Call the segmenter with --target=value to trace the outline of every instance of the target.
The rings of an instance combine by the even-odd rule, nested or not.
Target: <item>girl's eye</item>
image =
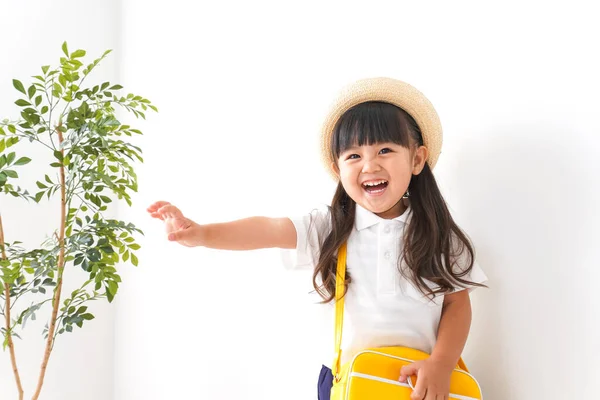
[[[380,153],[386,154],[390,152],[391,152],[393,151],[389,148],[382,148],[384,149],[380,150]]]
[[[352,154],[348,156],[347,159],[355,159],[359,157],[359,155],[357,154]]]

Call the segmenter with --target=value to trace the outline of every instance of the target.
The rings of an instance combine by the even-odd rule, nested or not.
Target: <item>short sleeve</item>
[[[308,214],[294,218],[290,218],[296,230],[297,236],[296,249],[281,249],[281,255],[285,269],[297,269],[314,268],[319,260],[321,245],[331,230],[331,223],[329,210],[327,206],[322,206],[313,210]]]
[[[485,284],[488,280],[488,279],[483,270],[480,266],[478,262],[475,260],[472,267],[471,271],[462,278],[464,279],[477,284]],[[475,285],[469,285],[465,288],[470,292],[479,287]],[[457,291],[464,289],[462,288],[457,288]]]
[[[455,288],[455,291],[466,289],[470,292],[479,287],[474,284],[483,284],[489,280],[475,258],[473,261],[472,269],[466,274],[462,275],[469,265],[471,261],[471,257],[465,246],[462,252],[458,254],[458,256],[455,260],[452,269],[455,274],[460,274],[460,278],[474,283],[465,287],[459,287]]]

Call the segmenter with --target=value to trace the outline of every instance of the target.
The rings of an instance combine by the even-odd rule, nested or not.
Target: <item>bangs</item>
[[[357,105],[348,110],[339,119],[333,131],[331,147],[333,159],[337,159],[345,151],[354,146],[371,145],[386,142],[392,142],[409,149],[411,136],[417,135],[416,141],[422,144],[418,127],[413,118],[397,106],[388,103],[378,102],[366,102]]]

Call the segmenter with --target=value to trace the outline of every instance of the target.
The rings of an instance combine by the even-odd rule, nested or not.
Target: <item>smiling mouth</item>
[[[373,181],[364,183],[361,185],[366,192],[371,194],[375,194],[382,193],[386,188],[388,186],[388,182],[384,180],[379,180],[381,181]]]

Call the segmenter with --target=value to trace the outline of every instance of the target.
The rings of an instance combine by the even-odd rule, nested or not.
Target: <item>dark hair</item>
[[[450,292],[456,287],[465,287],[469,285],[486,286],[463,279],[472,270],[475,254],[471,243],[452,218],[429,166],[426,162],[421,174],[412,176],[409,187],[412,214],[410,222],[404,232],[404,244],[401,257],[408,267],[407,271],[399,267],[399,271],[425,295],[432,297],[437,294]],[[395,105],[379,102],[365,102],[351,108],[342,115],[334,128],[331,143],[331,158],[336,161],[342,152],[353,146],[370,145],[385,142],[392,142],[409,149],[411,145],[423,145],[422,134],[414,119],[407,113]],[[321,244],[320,257],[313,274],[313,285],[326,304],[335,298],[335,280],[337,265],[337,251],[343,243],[347,241],[354,226],[356,203],[348,195],[340,182],[337,187],[329,208],[332,228]],[[467,264],[453,268],[459,258]],[[437,285],[436,289],[429,288],[425,279]],[[346,291],[352,277],[346,273]],[[317,277],[321,278],[322,284],[317,283]],[[466,251],[467,258],[461,258]]]

